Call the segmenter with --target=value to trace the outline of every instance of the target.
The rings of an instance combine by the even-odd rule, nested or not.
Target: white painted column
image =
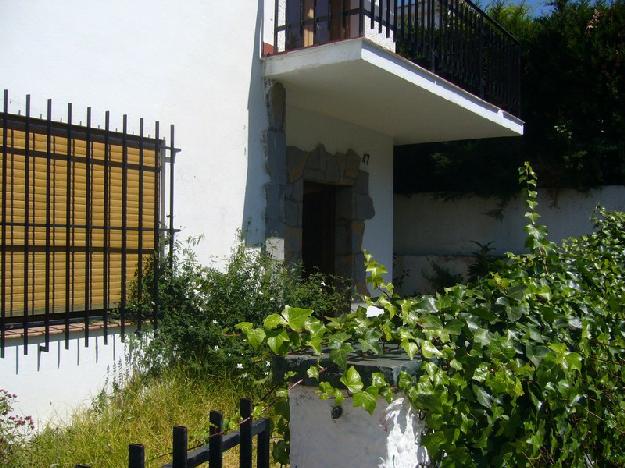
[[[425,426],[406,398],[400,394],[390,404],[380,398],[375,411],[371,416],[361,408],[353,408],[351,399],[345,399],[342,415],[336,419],[331,418],[332,401],[320,400],[314,387],[298,386],[290,391],[290,425],[291,443],[290,462],[292,468],[319,468],[336,467],[351,468],[380,467],[399,467],[404,468],[421,466],[427,464],[429,460],[425,448],[420,444],[421,436]]]

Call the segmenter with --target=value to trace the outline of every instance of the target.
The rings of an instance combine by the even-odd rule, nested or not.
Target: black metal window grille
[[[275,21],[273,53],[287,52],[291,50],[353,38],[366,36],[366,31],[377,29],[378,33],[396,43],[396,53],[429,70],[485,100],[494,104],[515,115],[520,115],[520,44],[514,37],[470,0],[275,0]]]
[[[173,215],[174,165],[177,150],[174,146],[174,126],[170,126],[170,145],[161,139],[159,122],[154,122],[153,137],[146,136],[144,121],[140,118],[138,135],[128,134],[128,116],[123,115],[121,132],[110,128],[110,113],[105,112],[103,128],[92,126],[92,109],[87,107],[85,124],[77,124],[71,103],[67,105],[67,120],[63,122],[52,121],[52,100],[47,100],[46,117],[34,118],[31,114],[30,96],[26,96],[24,115],[9,113],[9,93],[5,90],[0,122],[0,357],[4,357],[7,339],[21,337],[24,353],[28,353],[29,337],[35,334],[44,336],[43,352],[48,351],[51,333],[60,331],[65,337],[65,348],[69,347],[70,332],[74,329],[84,330],[84,344],[88,347],[91,327],[102,328],[106,345],[111,327],[120,327],[123,340],[130,321],[140,329],[145,318],[156,328],[159,311],[157,288],[159,259],[168,247],[160,239],[167,236],[169,253],[173,251],[174,225]],[[140,311],[129,318],[127,307],[129,282],[136,278],[139,299],[145,294],[143,276],[150,261],[154,271],[152,310]],[[164,200],[168,191],[169,203]]]

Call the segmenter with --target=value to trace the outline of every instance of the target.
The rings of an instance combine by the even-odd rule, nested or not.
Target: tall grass
[[[95,400],[91,408],[84,409],[74,414],[69,425],[62,427],[46,427],[24,449],[22,466],[35,467],[73,467],[77,463],[87,464],[93,467],[127,467],[128,445],[132,443],[143,443],[146,451],[147,466],[160,466],[171,461],[171,432],[174,425],[188,426],[190,447],[204,443],[209,427],[208,416],[210,410],[220,410],[227,416],[235,413],[238,409],[239,398],[244,396],[254,398],[251,390],[242,386],[226,374],[215,376],[203,375],[182,367],[165,369],[158,377],[141,376],[133,379],[122,389],[109,396],[102,396]],[[228,452],[225,458],[225,466],[238,466],[237,454]]]

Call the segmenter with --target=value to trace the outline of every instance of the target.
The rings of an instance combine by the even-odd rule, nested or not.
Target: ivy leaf
[[[272,330],[278,327],[278,326],[282,326],[286,324],[286,320],[281,316],[277,314],[271,314],[267,316],[263,322],[263,326],[268,330]]]
[[[442,329],[443,327],[441,320],[435,315],[429,314],[422,314],[417,320],[417,322],[422,328],[438,330]]]
[[[367,391],[360,391],[353,394],[353,407],[361,407],[365,409],[369,414],[373,414],[375,410],[376,406],[376,398]]]
[[[414,342],[407,340],[402,340],[401,345],[404,350],[408,355],[409,359],[413,359],[416,354],[418,353],[419,349],[418,345]]]
[[[329,354],[330,360],[335,363],[338,367],[342,369],[346,367],[347,363],[347,358],[349,354],[353,351],[351,344],[347,343],[341,343],[340,347],[331,350]]]
[[[490,372],[490,371],[487,364],[485,363],[481,363],[475,370],[472,379],[473,380],[480,382],[484,382],[488,376]]]
[[[485,329],[481,328],[478,328],[478,329],[474,331],[473,338],[474,336],[474,342],[481,345],[481,346],[486,347],[490,344],[491,340],[491,335],[489,331]]]
[[[284,355],[288,350],[288,346],[286,345],[290,340],[288,335],[284,330],[276,335],[267,338],[267,343],[272,352],[279,355]]]
[[[318,355],[321,354],[322,350],[322,337],[317,336],[313,336],[307,343],[313,350],[314,353]]]
[[[425,358],[430,359],[442,356],[442,353],[436,347],[436,346],[429,341],[425,340],[427,341],[423,341],[421,349],[422,349],[422,354]]]
[[[266,336],[265,331],[261,328],[258,328],[250,330],[246,333],[247,341],[252,347],[257,348],[262,344]]]
[[[363,387],[363,384],[360,375],[353,365],[343,374],[343,375],[340,379],[341,383],[343,383],[350,393],[355,394],[361,391]]]
[[[307,371],[307,374],[309,378],[319,379],[319,370],[318,366],[314,365],[312,366],[310,366]]]
[[[566,354],[565,359],[569,369],[581,371],[582,369],[582,358],[580,354],[573,352],[571,352]]]
[[[324,400],[326,400],[334,396],[334,387],[328,382],[320,382],[319,385],[320,398]]]
[[[242,322],[235,325],[235,328],[240,330],[245,333],[246,333],[254,328],[254,324],[250,322]]]
[[[300,334],[304,329],[305,324],[307,319],[312,315],[312,309],[295,308],[288,306],[286,306],[282,314],[282,315],[292,330]]]
[[[382,388],[387,386],[388,384],[383,374],[378,372],[374,372],[371,377],[372,379],[372,386],[378,388]]]
[[[379,342],[381,335],[379,331],[375,329],[368,329],[359,341],[360,347],[360,352],[365,353],[370,351],[377,354],[381,354],[381,347]]]
[[[334,387],[328,382],[320,382],[319,386],[320,394],[320,399],[326,400],[332,398],[335,400],[335,404],[340,406],[344,400],[343,393],[338,389]]]
[[[490,409],[492,407],[493,397],[481,387],[473,383],[472,388],[473,392],[477,399],[480,404],[485,407]]]
[[[513,305],[506,308],[506,313],[509,321],[514,322],[518,321],[528,309],[528,305]]]
[[[313,317],[309,317],[306,321],[304,327],[312,336],[320,336],[326,333],[327,329],[323,323],[320,320]]]

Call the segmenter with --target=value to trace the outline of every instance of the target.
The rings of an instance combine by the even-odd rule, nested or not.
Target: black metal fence
[[[273,53],[277,53],[357,37],[368,37],[377,41],[387,39],[395,44],[396,53],[428,69],[442,77],[476,95],[518,116],[520,112],[520,45],[514,37],[470,0],[275,0],[275,23]]]
[[[50,336],[54,333],[63,334],[67,349],[72,329],[84,332],[85,346],[89,346],[90,332],[95,327],[103,329],[105,344],[113,326],[121,329],[122,338],[131,319],[128,312],[129,283],[136,278],[138,298],[145,294],[143,276],[148,264],[155,266],[152,296],[155,300],[151,310],[136,314],[135,325],[139,327],[145,317],[156,327],[159,311],[157,282],[159,259],[167,247],[160,239],[166,237],[172,252],[174,232],[173,205],[175,148],[173,124],[168,147],[160,134],[159,122],[154,123],[152,137],[148,136],[142,118],[137,135],[128,133],[128,116],[122,115],[121,131],[110,129],[110,113],[105,112],[103,125],[94,126],[91,108],[87,108],[83,118],[77,118],[71,103],[67,105],[65,121],[52,121],[52,100],[47,101],[45,116],[32,117],[30,96],[26,96],[23,112],[9,113],[9,91],[5,90],[0,122],[1,138],[0,159],[0,356],[4,357],[7,340],[20,340],[26,355],[33,335],[43,336],[40,351],[49,351]],[[169,193],[169,206],[164,198]]]
[[[187,427],[181,426],[173,427],[172,444],[172,462],[163,467],[180,468],[190,468],[198,466],[204,463],[208,463],[209,468],[221,468],[223,464],[223,453],[237,446],[240,446],[239,464],[240,468],[253,468],[253,438],[257,435],[256,462],[256,468],[270,468],[270,450],[271,424],[268,419],[252,420],[252,402],[248,399],[240,399],[240,412],[241,420],[239,426],[239,431],[224,434],[223,427],[223,415],[219,412],[211,411],[209,419],[211,425],[207,443],[193,449],[189,451]],[[129,468],[144,468],[146,463],[146,456],[144,446],[139,444],[131,444],[129,448]],[[89,465],[79,465],[75,468],[89,468]]]

